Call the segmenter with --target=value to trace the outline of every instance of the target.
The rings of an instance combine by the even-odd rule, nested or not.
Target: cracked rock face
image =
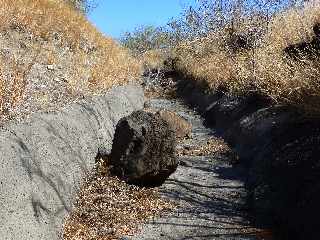
[[[131,184],[148,187],[161,185],[167,178],[171,174],[176,170],[178,163],[175,153],[176,142],[174,131],[170,128],[168,123],[159,116],[148,112],[140,111],[135,111],[130,116],[122,118],[117,125],[110,158],[110,162],[113,167],[113,173],[122,179]]]

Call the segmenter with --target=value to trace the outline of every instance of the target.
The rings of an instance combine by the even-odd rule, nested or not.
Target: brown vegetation
[[[83,185],[78,195],[75,208],[67,220],[64,227],[64,240],[106,240],[117,239],[124,235],[133,235],[138,229],[138,224],[143,222],[160,214],[164,214],[167,210],[175,208],[173,204],[159,198],[157,190],[151,189],[140,188],[133,185],[129,185],[115,177],[108,176],[108,169],[101,167],[103,162],[98,169],[98,173],[88,179]]]
[[[0,0],[1,5],[0,12],[0,42],[1,50],[0,54],[1,84],[0,103],[1,119],[16,112],[28,112],[38,110],[46,110],[55,105],[60,106],[85,95],[98,93],[116,85],[123,84],[140,76],[140,63],[130,56],[128,52],[112,39],[104,36],[92,26],[81,12],[77,11],[63,0],[18,0],[14,1],[6,0]]]
[[[191,134],[192,129],[192,125],[187,120],[180,116],[176,113],[171,111],[166,110],[162,109],[164,110],[160,110],[155,114],[158,114],[161,118],[167,122],[172,130],[174,130],[175,134],[177,139],[191,138],[192,136],[192,132]]]
[[[145,52],[140,56],[139,56],[142,63],[143,67],[146,72],[150,72],[155,69],[155,70],[159,70],[162,68],[164,68],[164,62],[166,58],[166,56],[164,52],[158,49],[153,49],[155,50],[150,50]]]
[[[207,142],[202,145],[196,145],[186,146],[182,149],[178,149],[177,154],[180,156],[186,156],[184,155],[191,156],[205,156],[212,155],[217,153],[222,154],[229,154],[229,155],[233,154],[231,149],[230,148],[222,139],[218,138],[211,138],[207,140]],[[233,157],[237,158],[236,157],[235,154]],[[231,159],[234,160],[236,159]]]
[[[221,89],[232,94],[249,94],[253,92],[272,99],[275,103],[286,104],[296,106],[313,114],[320,114],[320,78],[319,53],[317,49],[307,49],[309,54],[295,59],[284,52],[286,48],[294,45],[303,43],[309,48],[308,43],[312,41],[316,42],[318,37],[313,30],[314,26],[320,22],[320,5],[315,1],[311,1],[298,8],[292,7],[285,11],[277,12],[271,19],[258,15],[239,18],[236,23],[228,24],[207,36],[182,43],[175,48],[175,55],[178,60],[176,67],[180,72],[202,83],[205,82],[212,90]]]

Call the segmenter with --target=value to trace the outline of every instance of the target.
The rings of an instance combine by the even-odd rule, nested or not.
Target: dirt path
[[[122,239],[138,240],[147,239],[172,239],[176,240],[199,239],[271,239],[264,236],[259,229],[252,228],[245,218],[246,214],[244,205],[245,193],[243,183],[243,175],[240,169],[233,168],[227,164],[228,160],[224,155],[215,154],[204,156],[190,156],[186,155],[180,157],[181,163],[177,170],[165,183],[160,189],[163,196],[175,201],[180,205],[175,212],[152,220],[143,226],[141,232],[137,235],[133,237],[126,237]],[[154,99],[149,102],[150,107],[154,109],[167,109],[176,112],[192,123],[192,139],[186,140],[179,144],[178,148],[191,148],[195,145],[197,146],[205,144],[210,138],[214,138],[214,132],[203,125],[203,120],[199,115],[177,100]]]

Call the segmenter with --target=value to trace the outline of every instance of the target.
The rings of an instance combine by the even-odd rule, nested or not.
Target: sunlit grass
[[[293,105],[305,110],[313,114],[320,114],[320,76],[319,53],[315,52],[312,56],[307,57],[296,60],[289,56],[284,51],[286,47],[303,42],[309,42],[316,37],[312,29],[316,23],[320,23],[320,6],[318,2],[312,2],[306,3],[303,8],[292,8],[284,12],[279,12],[268,23],[255,19],[254,22],[244,19],[235,31],[248,36],[251,33],[245,29],[253,29],[253,25],[260,25],[267,30],[259,39],[253,39],[253,47],[237,51],[233,51],[227,46],[230,39],[227,28],[224,28],[204,38],[197,39],[191,42],[184,42],[177,46],[175,50],[175,54],[178,59],[176,66],[177,70],[189,77],[201,82],[205,82],[212,90],[221,89],[233,94],[244,94],[257,93],[269,98],[278,103]]]
[[[26,39],[24,43],[26,50],[17,51],[17,54],[10,52],[10,59],[6,56],[1,55],[0,69],[5,69],[5,71],[1,71],[2,80],[0,98],[0,109],[2,114],[6,114],[3,109],[16,105],[22,98],[29,72],[35,64],[52,65],[58,63],[63,65],[63,61],[67,62],[64,71],[68,76],[69,92],[90,91],[93,93],[102,91],[116,85],[121,85],[138,78],[141,73],[140,62],[131,57],[127,50],[122,47],[115,41],[99,32],[86,18],[83,14],[61,0],[0,0],[0,32],[12,37],[13,41],[18,40],[22,38]],[[33,57],[26,63],[21,64],[21,59],[26,57],[20,54],[24,51],[33,52]]]

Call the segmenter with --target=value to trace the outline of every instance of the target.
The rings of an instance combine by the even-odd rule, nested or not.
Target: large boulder
[[[174,172],[178,165],[178,161],[175,155],[175,149],[176,143],[174,131],[169,126],[169,124],[158,115],[142,111],[135,111],[130,116],[122,118],[118,123],[116,129],[110,158],[110,162],[112,166],[112,173],[129,183],[141,186],[156,186],[161,185],[170,174]]]

